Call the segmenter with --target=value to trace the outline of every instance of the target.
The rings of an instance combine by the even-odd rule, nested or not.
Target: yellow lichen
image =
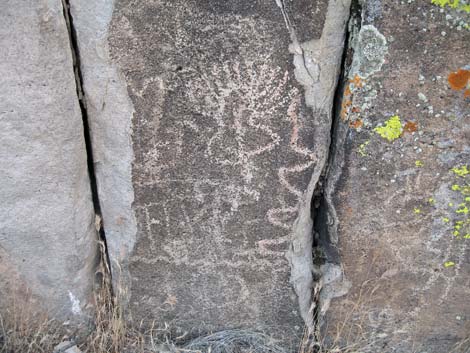
[[[443,8],[447,6],[453,9],[455,9],[466,12],[466,13],[470,13],[470,5],[460,1],[461,0],[431,0],[431,3]]]
[[[463,166],[459,168],[457,167],[452,168],[451,171],[453,172],[460,177],[464,177],[470,174],[470,171],[466,165]]]
[[[457,212],[455,213],[461,214],[465,214],[466,216],[469,212],[469,210],[467,206],[461,204],[460,206],[459,204],[459,209],[455,211]]]
[[[382,138],[386,139],[391,142],[400,137],[403,131],[402,125],[399,115],[394,115],[396,116],[392,116],[389,120],[385,122],[385,126],[379,126],[374,129],[374,131],[378,133]]]
[[[416,167],[420,167],[424,166],[424,163],[422,161],[418,160],[415,161],[415,165]]]
[[[461,186],[460,190],[462,195],[470,195],[470,185],[466,185],[468,186]]]
[[[360,145],[358,149],[358,153],[363,157],[365,157],[367,155],[366,150],[366,146],[371,142],[368,140],[366,141]]]
[[[444,267],[446,267],[446,268],[455,266],[455,263],[452,261],[447,261],[444,263]]]

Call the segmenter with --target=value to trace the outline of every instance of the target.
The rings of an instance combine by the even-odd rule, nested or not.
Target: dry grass
[[[288,353],[265,334],[241,330],[228,330],[197,338],[178,348],[170,339],[170,331],[167,327],[156,329],[156,325],[150,325],[150,329],[143,329],[144,325],[129,326],[124,319],[123,310],[116,299],[126,293],[112,293],[109,273],[109,269],[103,260],[97,274],[99,279],[95,297],[95,316],[92,325],[87,333],[79,335],[69,331],[67,327],[48,319],[46,315],[33,314],[33,305],[14,304],[0,316],[0,353],[53,353],[55,346],[64,341],[70,341],[77,345],[83,353],[283,353]],[[379,286],[369,284],[362,287],[354,301],[350,303],[348,310],[343,316],[343,321],[330,330],[324,330],[335,333],[327,339],[323,337],[321,332],[305,332],[298,353],[354,353],[371,352],[370,348],[376,343],[364,334],[363,326],[366,319],[365,310]],[[457,345],[448,353],[470,353],[470,337]]]
[[[62,331],[60,326],[52,320],[50,320],[43,314],[33,314],[30,305],[18,305],[15,301],[12,306],[5,311],[3,316],[0,316],[0,353],[48,353],[52,352],[55,345],[61,341],[62,337]]]
[[[117,299],[126,295],[122,286],[118,285],[117,293],[113,293],[111,289],[110,270],[106,262],[104,252],[104,244],[100,243],[102,260],[96,273],[97,283],[95,290],[95,316],[87,332],[70,332],[67,327],[48,319],[46,315],[33,314],[35,305],[13,305],[0,318],[0,353],[62,353],[71,346],[77,345],[83,353],[209,353],[287,353],[279,347],[266,335],[242,330],[228,330],[195,339],[180,348],[170,341],[171,334],[168,327],[158,328],[154,323],[148,328],[141,323],[136,326],[130,326],[124,318],[124,312]],[[58,352],[54,352],[54,348],[61,342],[71,342]]]
[[[95,315],[93,328],[80,347],[85,353],[122,353],[124,348],[127,344],[128,330],[126,323],[123,317],[123,311],[112,291],[110,269],[106,260],[105,247],[104,243],[100,242],[101,258],[100,265],[96,271],[97,287],[95,290]]]
[[[346,310],[341,316],[342,320],[333,327],[326,326],[323,330],[315,332],[304,331],[304,337],[298,350],[299,353],[379,353],[376,349],[384,343],[384,339],[373,335],[365,329],[368,321],[368,308],[372,307],[374,299],[381,286],[377,280],[368,280],[363,283],[354,299],[348,302],[349,305]],[[470,353],[470,335],[458,343],[448,351],[438,353]],[[417,353],[423,351],[412,348],[408,353]]]
[[[144,331],[141,327],[130,327],[125,324],[122,311],[107,290],[103,289],[97,295],[98,309],[95,318],[95,324],[88,334],[74,340],[83,353],[259,353],[287,353],[284,349],[276,345],[269,337],[262,334],[241,330],[232,330],[219,332],[192,340],[182,347],[178,347],[169,340],[164,339],[166,331],[153,328]],[[63,341],[72,340],[72,335],[62,326],[44,316],[32,316],[30,308],[26,306],[12,306],[0,320],[0,353],[52,353],[56,345]],[[336,327],[335,335],[328,340],[312,341],[310,334],[306,333],[305,343],[299,348],[299,353],[361,353],[369,350],[373,343],[361,334],[361,319],[353,325],[342,323]],[[470,353],[470,338],[459,343],[450,353]],[[354,311],[361,308],[359,303],[351,308],[349,319],[354,315]]]
[[[450,353],[470,353],[470,335],[469,337],[463,340],[454,347]]]

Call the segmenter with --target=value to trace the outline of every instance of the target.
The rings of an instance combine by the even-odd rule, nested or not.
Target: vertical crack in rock
[[[298,297],[300,313],[306,325],[308,334],[307,342],[314,343],[318,341],[322,315],[326,311],[330,298],[343,294],[348,286],[343,280],[337,245],[335,228],[337,223],[335,211],[331,199],[331,191],[341,171],[342,158],[338,144],[343,143],[336,135],[348,130],[346,124],[340,124],[338,119],[339,113],[335,106],[339,106],[345,80],[348,54],[347,24],[356,10],[356,1],[352,5],[350,0],[329,0],[324,28],[320,39],[299,43],[294,26],[290,20],[283,0],[275,0],[282,13],[291,38],[290,52],[294,55],[295,77],[304,88],[306,105],[312,110],[312,116],[318,127],[314,133],[317,159],[310,182],[299,207],[299,213],[294,225],[291,245],[287,255],[291,268],[291,282]],[[330,288],[334,282],[337,287],[334,291]]]
[[[344,145],[349,129],[348,124],[341,120],[341,110],[344,91],[349,83],[354,54],[354,40],[358,35],[361,24],[362,10],[359,0],[352,0],[341,66],[342,70],[338,78],[338,83],[333,102],[332,111],[331,141],[329,150],[328,159],[313,202],[316,209],[314,216],[314,252],[315,264],[320,267],[321,281],[321,290],[317,298],[315,318],[318,331],[323,324],[322,320],[329,307],[331,299],[344,295],[349,291],[351,284],[344,277],[338,247],[338,237],[337,230],[339,222],[333,200],[334,192],[341,175],[344,161]]]
[[[106,268],[107,275],[111,276],[111,272],[109,268],[110,263],[107,243],[104,229],[102,221],[102,216],[100,202],[97,188],[97,184],[94,164],[93,153],[87,109],[85,97],[83,91],[83,80],[80,65],[80,59],[76,32],[73,23],[73,19],[70,10],[70,5],[69,0],[62,0],[63,12],[68,31],[70,46],[72,54],[75,79],[77,95],[81,111],[84,129],[84,135],[87,157],[88,171],[94,209],[96,217],[95,225],[98,232],[101,243],[103,247],[101,252]]]

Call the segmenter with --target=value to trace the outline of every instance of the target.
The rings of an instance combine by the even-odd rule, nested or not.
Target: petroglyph
[[[227,322],[236,327],[255,327],[270,330],[275,336],[284,337],[287,345],[300,337],[303,324],[289,280],[289,264],[285,255],[292,239],[292,229],[302,199],[319,155],[314,149],[314,144],[324,145],[322,141],[316,141],[316,120],[303,97],[303,89],[295,79],[289,51],[290,38],[281,13],[274,1],[256,2],[249,14],[242,15],[228,11],[222,4],[209,7],[186,1],[163,1],[136,7],[124,0],[117,3],[110,34],[111,56],[123,71],[136,112],[133,122],[133,144],[135,159],[133,166],[134,208],[139,226],[138,237],[129,267],[132,278],[131,308],[137,317],[146,316],[149,311],[155,316],[180,323],[183,330],[199,330],[201,322],[205,322],[204,330],[227,328]],[[246,10],[241,4],[235,3],[233,8]],[[147,31],[156,22],[158,30]],[[132,42],[136,37],[147,44]],[[156,292],[154,283],[161,284]]]

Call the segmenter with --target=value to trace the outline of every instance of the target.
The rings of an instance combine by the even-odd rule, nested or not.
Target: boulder
[[[97,246],[94,225],[94,213],[90,189],[82,117],[77,96],[70,43],[61,1],[30,2],[6,0],[0,6],[0,106],[1,140],[0,151],[1,167],[0,206],[0,304],[12,309],[12,304],[22,305],[22,301],[31,299],[36,303],[30,310],[45,311],[57,318],[82,321],[86,316],[90,302]]]

